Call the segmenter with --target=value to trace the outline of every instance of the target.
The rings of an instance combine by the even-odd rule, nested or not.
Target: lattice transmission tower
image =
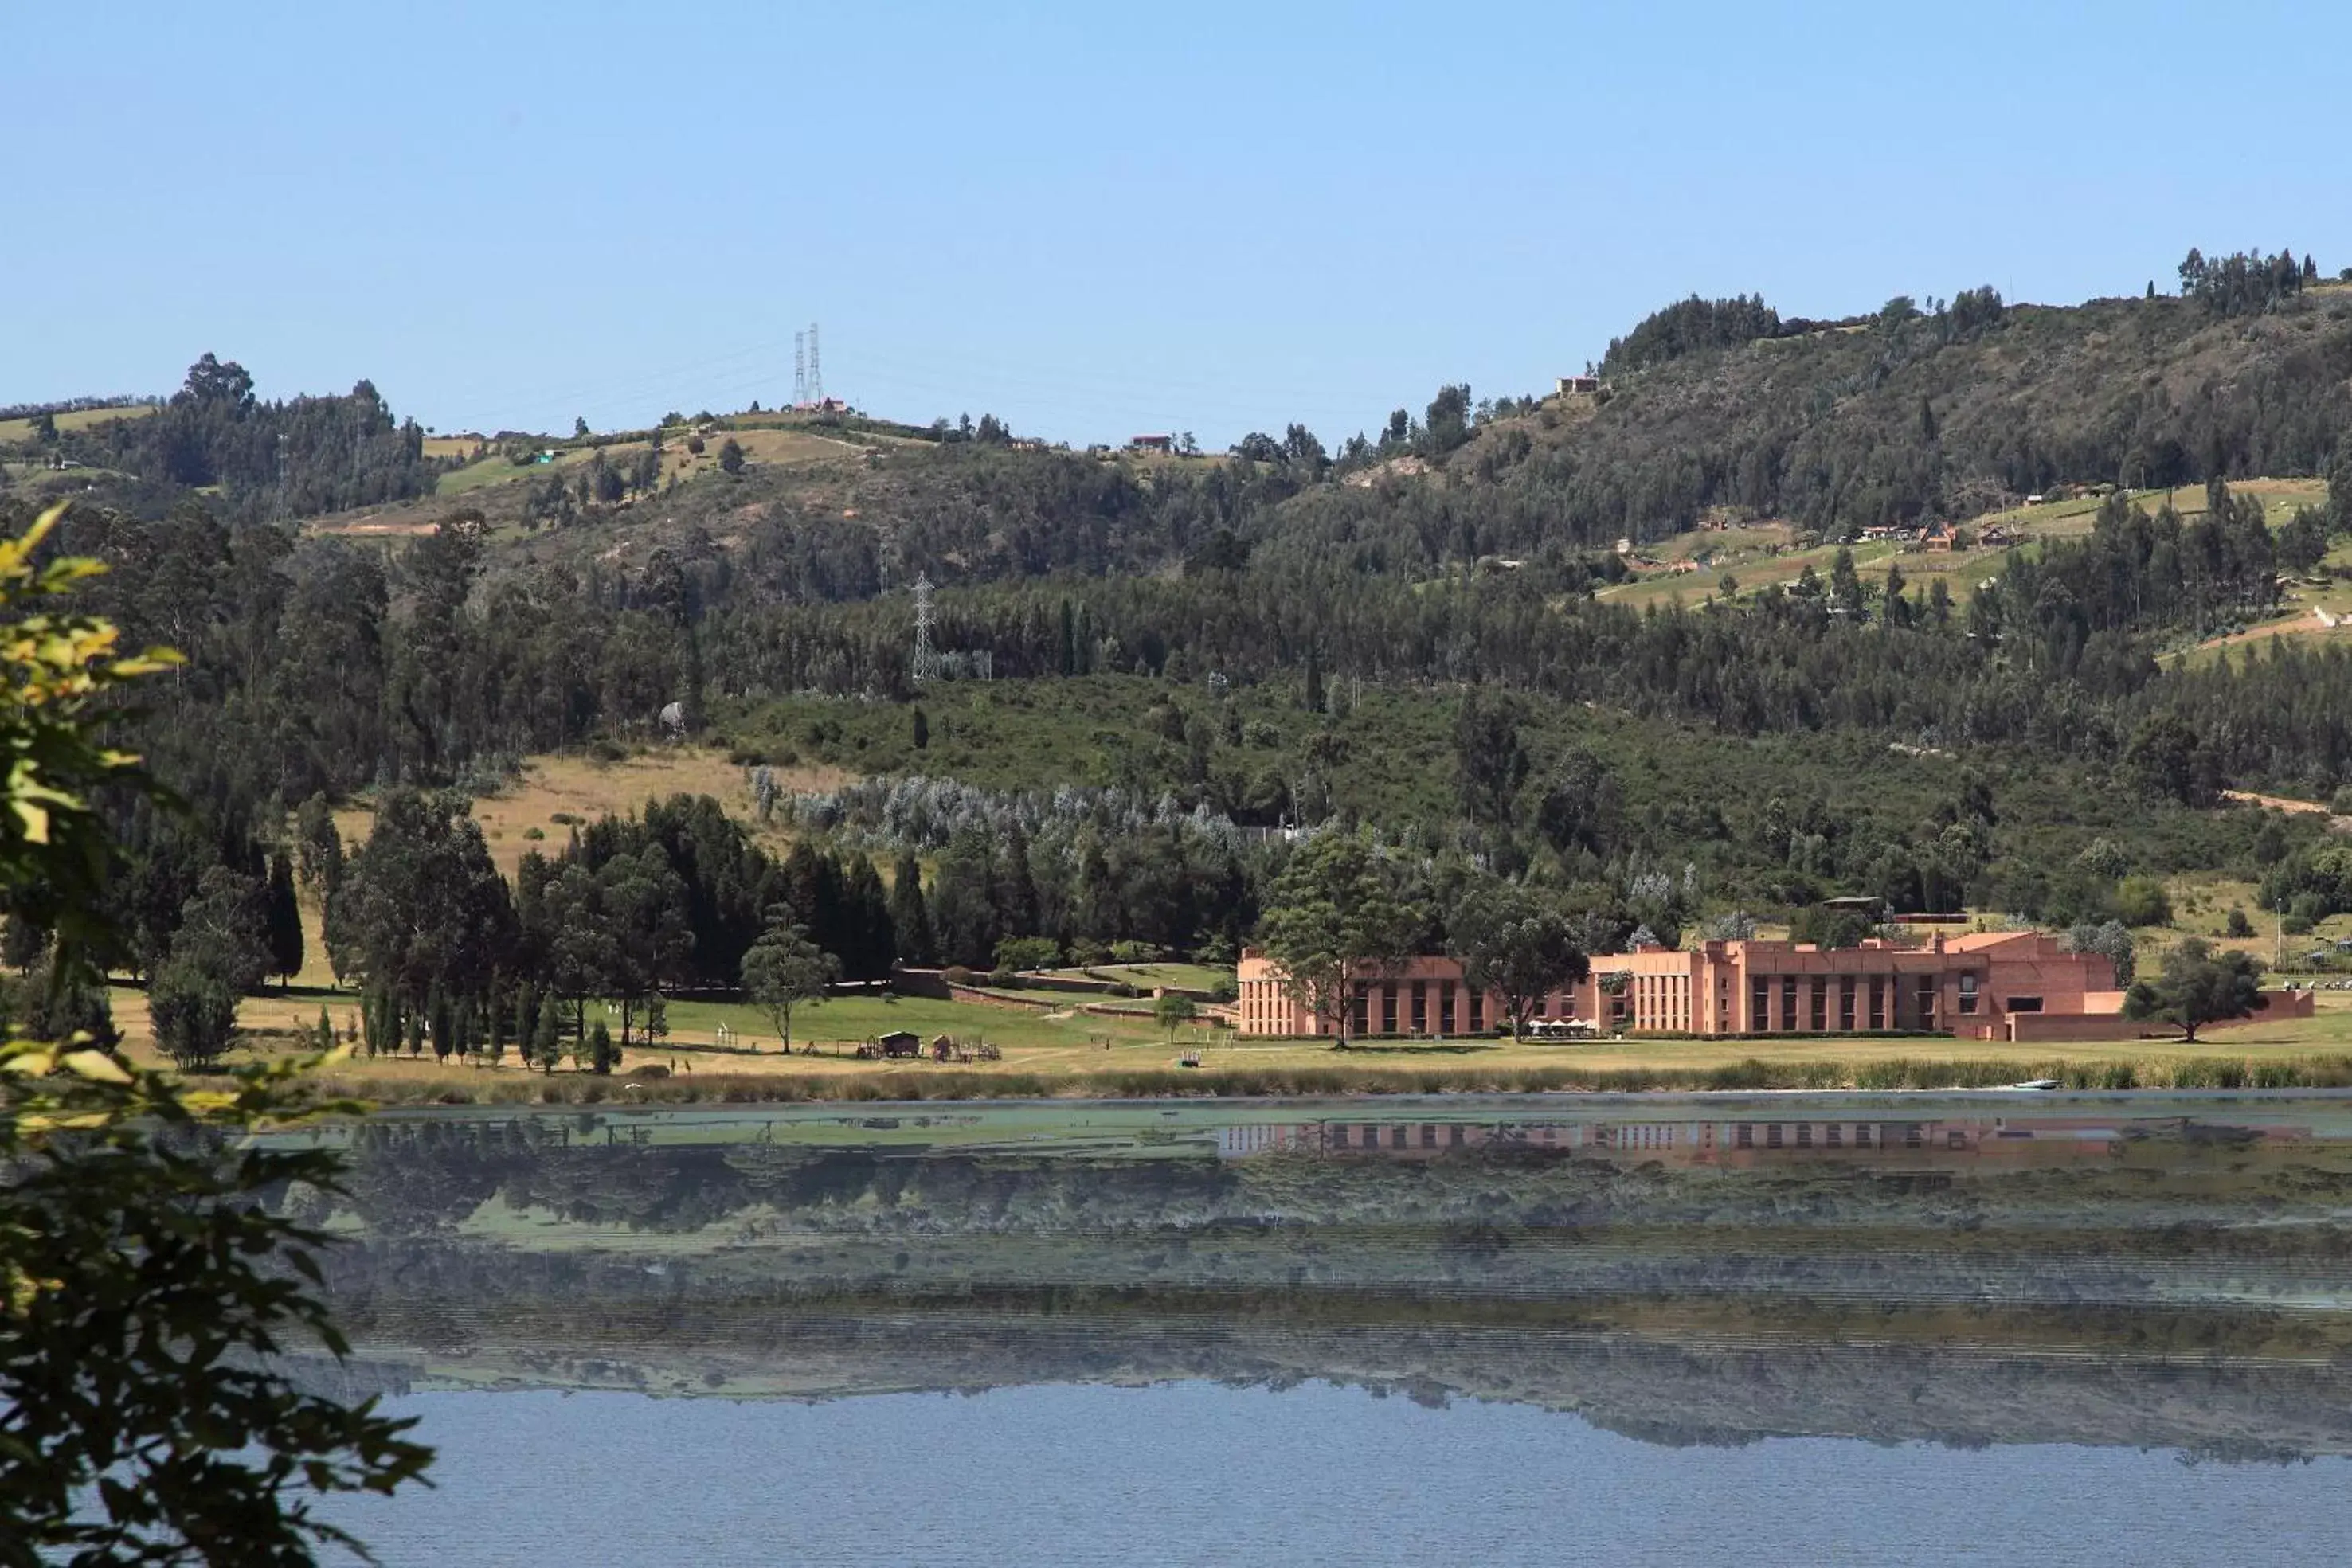
[[[805,333],[795,331],[794,341],[793,402],[795,407],[807,402],[807,383],[805,345]]]
[[[910,675],[911,683],[919,686],[929,684],[937,675],[938,657],[932,643],[933,612],[931,598],[933,585],[926,574],[919,576],[912,587],[915,615],[915,638]]]
[[[807,348],[807,398],[810,402],[822,404],[825,398],[822,375],[818,323],[812,322],[806,331]]]

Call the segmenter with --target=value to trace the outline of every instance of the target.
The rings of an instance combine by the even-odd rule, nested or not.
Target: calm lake
[[[291,1193],[286,1202],[350,1238],[330,1277],[356,1359],[307,1368],[320,1382],[382,1392],[440,1448],[436,1490],[337,1508],[390,1563],[1223,1562],[1268,1552],[1381,1563],[1506,1552],[1648,1564],[1748,1552],[1810,1562],[2329,1563],[2352,1550],[2352,1099],[2326,1094],[1952,1095],[1382,1100],[1310,1104],[927,1105],[394,1114],[317,1133],[352,1154],[351,1194]]]

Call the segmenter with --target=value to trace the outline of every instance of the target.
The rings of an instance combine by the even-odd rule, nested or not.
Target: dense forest
[[[1673,305],[1613,345],[1590,396],[1475,402],[1463,385],[1331,455],[1303,427],[1246,440],[1226,459],[1143,464],[1016,443],[1000,423],[848,440],[839,462],[731,467],[682,486],[550,476],[428,500],[443,465],[364,382],[348,396],[260,402],[242,368],[207,355],[160,410],[64,430],[37,416],[21,449],[79,461],[0,494],[0,520],[19,530],[47,496],[76,498],[58,548],[104,560],[88,607],[188,659],[119,722],[186,805],[121,804],[122,969],[159,978],[248,912],[280,933],[292,883],[326,900],[337,967],[371,987],[370,1028],[395,1039],[528,1039],[591,995],[628,1004],[625,1031],[668,989],[726,987],[782,909],[857,979],[909,961],[991,964],[1008,937],[1228,953],[1253,931],[1293,824],[1365,827],[1434,941],[1467,876],[1528,877],[1554,889],[1597,944],[1646,925],[1664,936],[1858,889],[1916,908],[1985,904],[2069,923],[2114,917],[2124,879],[2199,868],[2261,878],[2307,919],[2352,905],[2315,821],[2214,809],[2226,786],[2332,797],[2352,780],[2352,651],[2288,643],[2167,669],[2159,651],[2259,620],[2352,523],[2352,294],[2282,255],[2184,263],[2180,295],[2021,308],[1983,288],[1832,324],[1785,319],[1758,298]],[[1613,540],[1663,537],[1707,516],[1782,517],[1831,543],[1892,518],[1962,517],[2032,488],[2201,485],[2201,513],[2117,490],[2085,535],[2017,550],[1964,601],[1853,564],[1746,596],[1638,610],[1594,597],[1626,570]],[[902,783],[774,806],[804,834],[793,858],[772,862],[705,802],[680,800],[593,826],[506,884],[462,811],[534,752],[647,742],[668,706],[747,768],[814,760]],[[2275,529],[2231,483],[2254,475],[2327,476],[2330,502]],[[401,504],[436,525],[415,538],[345,538],[294,521],[360,504]],[[937,581],[935,646],[950,679],[918,682],[908,582]],[[373,798],[379,842],[331,845],[325,803]],[[288,971],[278,951],[225,964],[237,980]],[[411,904],[439,899],[449,922],[426,942]],[[10,956],[33,965],[41,944],[16,921]]]

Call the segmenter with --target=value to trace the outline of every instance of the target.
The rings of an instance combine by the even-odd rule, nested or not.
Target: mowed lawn
[[[1166,1035],[1147,1019],[1088,1014],[1072,1008],[1028,1009],[911,997],[847,997],[794,1009],[793,1056],[783,1056],[775,1025],[766,1013],[748,1004],[675,1000],[667,1006],[668,1034],[661,1040],[629,1050],[624,1066],[653,1061],[706,1072],[832,1074],[879,1068],[854,1056],[856,1044],[898,1030],[915,1032],[928,1044],[938,1034],[996,1045],[1003,1054],[995,1070],[1081,1074],[1106,1070],[1171,1066],[1176,1054]],[[341,1039],[359,1019],[359,998],[348,989],[299,986],[290,990],[245,999],[238,1022],[246,1030],[280,1031],[314,1029],[322,1009]],[[120,985],[110,991],[114,1018],[137,1059],[155,1061],[144,992]],[[418,1061],[376,1059],[364,1063],[371,1071],[430,1076],[437,1072],[481,1071],[463,1064],[439,1064],[428,1054]],[[1197,1025],[1179,1034],[1184,1051],[1223,1032]],[[603,1004],[591,1003],[589,1020],[604,1019],[617,1037],[621,1019]],[[501,1071],[522,1071],[510,1053]]]
[[[1124,982],[1147,994],[1156,988],[1174,988],[1189,990],[1211,991],[1234,981],[1233,969],[1203,965],[1171,961],[1136,964],[1107,964],[1047,971],[1057,977]]]
[[[782,1055],[772,1021],[750,1005],[679,1001],[668,1006],[668,1037],[628,1052],[622,1070],[650,1062],[677,1065],[680,1072],[831,1077],[911,1069],[908,1063],[859,1061],[855,1043],[896,1030],[996,1044],[1001,1061],[959,1065],[956,1071],[1066,1077],[1076,1090],[1092,1075],[1171,1069],[1180,1055],[1197,1055],[1203,1069],[1285,1071],[1344,1067],[1353,1073],[1412,1078],[1436,1070],[1478,1073],[1562,1067],[1591,1071],[1708,1071],[1753,1062],[1776,1067],[1914,1061],[2014,1063],[2021,1078],[2058,1067],[2127,1062],[2156,1068],[2191,1060],[2224,1058],[2258,1065],[2352,1053],[2352,992],[2322,992],[2318,1017],[2276,1023],[2249,1022],[2207,1030],[2197,1043],[2161,1040],[2013,1045],[1927,1039],[1862,1036],[1843,1040],[1647,1040],[1539,1044],[1486,1039],[1441,1041],[1368,1041],[1342,1053],[1314,1040],[1245,1040],[1207,1023],[1187,1026],[1171,1040],[1147,1019],[1087,1014],[1074,1008],[1031,1009],[914,998],[845,998],[794,1011],[794,1055]],[[301,990],[247,999],[239,1019],[248,1029],[282,1030],[314,1025],[322,1006],[340,1032],[357,1018],[357,998],[349,993]],[[392,1080],[475,1082],[480,1074],[512,1075],[524,1071],[510,1055],[499,1070],[436,1062],[429,1055],[418,1061],[377,1059],[358,1065]],[[140,1059],[153,1061],[142,993],[120,987],[112,994],[115,1017]],[[732,1031],[730,1044],[720,1045],[719,1024]],[[930,1071],[928,1057],[911,1071]]]

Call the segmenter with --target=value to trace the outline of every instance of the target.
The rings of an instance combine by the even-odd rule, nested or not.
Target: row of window
[[[1935,1026],[1939,981],[1933,974],[1910,977],[1909,1007],[1906,1008],[1902,977],[1755,976],[1750,977],[1749,1030],[1788,1032],[1901,1029],[1933,1030]],[[1972,995],[1963,1011],[1974,1011]]]
[[[1378,1033],[1450,1036],[1463,1032],[1478,1035],[1486,1030],[1486,994],[1451,981],[1432,982],[1415,979],[1405,986],[1358,987],[1354,998],[1352,1031],[1360,1036],[1373,1033],[1374,1007],[1377,1000]]]
[[[1938,976],[1757,976],[1749,977],[1748,1031],[1813,1032],[1936,1029],[1939,996]],[[1489,1026],[1486,994],[1453,981],[1413,981],[1357,988],[1350,1031],[1359,1035],[1482,1035]],[[1692,980],[1685,975],[1633,976],[1625,989],[1608,998],[1611,1026],[1691,1032],[1731,1024],[1731,997],[1727,978],[1717,990],[1716,1020],[1697,1020]],[[1292,1028],[1295,1011],[1277,982],[1255,980],[1244,989],[1244,1026],[1263,1031]],[[1983,1000],[1979,975],[1958,976],[1957,1009],[1961,1015],[1978,1015]],[[2043,1005],[2039,996],[2011,996],[2005,1002],[2011,1012],[2039,1012]],[[1566,997],[1539,1001],[1538,1014],[1565,1013]]]

